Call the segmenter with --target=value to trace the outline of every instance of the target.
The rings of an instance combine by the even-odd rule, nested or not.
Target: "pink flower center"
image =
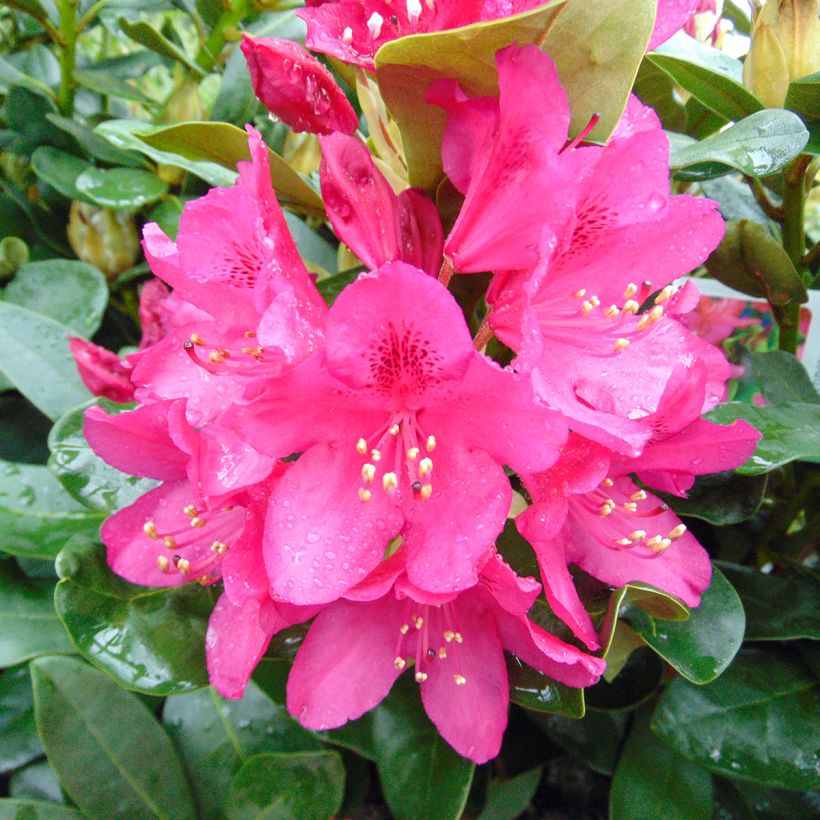
[[[612,479],[606,477],[595,490],[589,493],[568,496],[570,513],[578,518],[578,523],[603,546],[616,550],[630,550],[634,555],[650,559],[658,557],[686,532],[686,526],[680,523],[668,532],[660,531],[654,519],[666,512],[669,507],[640,489],[628,496],[616,490]]]
[[[464,640],[464,635],[456,628],[454,608],[451,604],[433,605],[421,605],[408,598],[405,609],[405,622],[400,626],[394,663],[397,669],[402,670],[406,667],[408,660],[413,660],[415,667],[415,680],[419,683],[426,681],[432,664],[447,664],[454,684],[458,686],[466,685],[467,681],[462,671],[460,647]]]
[[[207,341],[196,333],[192,334],[190,340],[184,343],[184,349],[193,362],[214,375],[234,375],[255,377],[278,376],[281,370],[281,356],[273,357],[261,346],[256,343],[256,332],[248,330],[229,345],[217,345]]]

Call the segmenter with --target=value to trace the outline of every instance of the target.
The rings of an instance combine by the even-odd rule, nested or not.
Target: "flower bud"
[[[768,0],[758,13],[753,25],[751,46],[744,63],[744,82],[766,107],[783,107],[790,80],[820,71],[820,24],[818,20],[818,0]]]
[[[132,215],[122,211],[116,211],[77,201],[72,201],[67,232],[69,243],[78,257],[101,270],[111,280],[132,266],[136,260],[140,250],[138,231]]]
[[[328,70],[315,58],[295,43],[277,38],[253,38],[245,34],[241,47],[247,61],[255,94],[272,113],[295,131],[306,131],[322,134],[328,134],[338,131],[351,135],[358,126],[358,118],[344,93]]]
[[[16,236],[6,236],[0,242],[0,282],[13,276],[17,270],[29,260],[30,254],[28,246],[23,240]]]

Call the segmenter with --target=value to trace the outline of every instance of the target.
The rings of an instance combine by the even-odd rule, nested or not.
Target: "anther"
[[[400,426],[397,424],[393,424],[389,429],[389,433],[393,436],[397,436],[400,430]]]
[[[605,312],[604,314],[606,318],[613,318],[619,315],[620,311],[616,305],[611,305]]]
[[[421,487],[420,494],[423,501],[429,499],[432,494],[433,488],[431,484],[427,483]]]
[[[450,630],[446,630],[442,633],[444,638],[447,643],[451,643],[455,637],[455,632]]]
[[[431,473],[433,469],[433,464],[432,459],[426,456],[419,464],[419,476],[424,477]]]
[[[427,673],[417,671],[415,674],[415,680],[420,683],[426,681],[428,677]]]
[[[357,442],[356,447],[357,452],[361,455],[365,455],[367,452],[367,443],[364,438],[359,438]]]
[[[224,355],[219,351],[211,351],[208,356],[211,363],[217,364],[222,363],[225,359]]]
[[[183,508],[183,513],[190,517],[194,517],[198,514],[195,505],[189,504]]]
[[[410,18],[411,22],[417,22],[421,14],[422,9],[420,0],[406,0],[406,5],[408,17]]]
[[[461,634],[461,633],[456,631],[454,634],[455,639],[456,643],[460,644],[463,642],[463,638]]]
[[[376,39],[380,36],[384,19],[378,12],[374,12],[367,21],[367,26],[370,33],[373,38]]]
[[[621,546],[628,546],[632,543],[629,538],[621,538],[616,541],[616,545],[617,544]]]
[[[593,305],[590,301],[586,300],[582,303],[582,315],[587,316],[593,309]]]
[[[427,452],[433,452],[437,444],[435,436],[429,435],[426,442],[426,448]]]
[[[647,533],[643,530],[635,530],[628,536],[629,542],[638,542],[646,538]]]
[[[371,457],[372,461],[376,462],[380,461],[381,457],[381,454],[379,450],[375,448],[371,450]]]
[[[639,490],[631,495],[630,498],[631,501],[641,501],[646,499],[647,495],[645,491]]]
[[[453,675],[453,679],[456,685],[459,686],[466,684],[466,678],[459,674]]]
[[[643,315],[634,328],[639,332],[644,330],[650,323],[651,317],[649,313]]]
[[[667,285],[661,290],[655,298],[655,304],[659,304],[667,300],[671,296],[672,292],[672,287]]]
[[[374,464],[367,463],[363,465],[361,472],[362,477],[371,485],[374,481],[376,469]]]
[[[242,335],[246,338],[255,338],[256,336],[256,332],[252,330],[246,330]]]
[[[394,661],[394,665],[397,669],[402,670],[406,667],[406,660],[400,656],[397,656]]]
[[[614,482],[611,478],[607,477],[608,478],[603,479],[600,484],[599,486],[606,488],[613,486]]]
[[[424,619],[420,616],[416,616],[413,620],[414,627],[418,630],[420,630],[424,624]]]
[[[372,497],[372,494],[370,490],[363,488],[359,488],[358,495],[360,500],[365,503],[370,501]]]
[[[176,549],[177,545],[175,539],[170,536],[166,536],[162,539],[165,547],[170,550]]]
[[[194,528],[203,528],[206,524],[206,520],[199,516],[194,516],[190,522],[190,526]]]
[[[145,535],[154,540],[156,540],[159,536],[155,524],[151,521],[147,521],[143,526],[143,531]]]
[[[438,651],[438,657],[441,659],[446,659],[447,655],[447,651],[445,647],[441,646]]]
[[[213,553],[220,555],[224,555],[228,550],[228,545],[221,541],[216,540],[212,543],[210,548]]]
[[[637,512],[637,504],[634,502],[625,502],[623,505],[623,509],[629,512],[633,513]]]
[[[671,530],[668,535],[668,538],[674,540],[679,538],[683,536],[687,529],[686,525],[681,523]]]
[[[600,302],[599,298],[595,295],[591,295],[589,299],[592,305],[596,308],[600,307]]]
[[[205,344],[204,340],[196,333],[192,333],[190,337],[190,342],[194,345],[201,346]]]
[[[630,299],[635,296],[638,292],[638,286],[634,283],[629,283],[626,288],[623,294],[623,299]]]
[[[353,33],[351,27],[345,27],[342,34],[342,42],[348,44],[352,42],[353,38]]]
[[[383,475],[383,488],[385,492],[390,492],[394,491],[398,486],[398,478],[394,472],[388,472]]]
[[[158,568],[162,572],[167,572],[169,568],[170,564],[169,560],[166,556],[162,555],[158,555],[156,559],[156,564]]]
[[[656,535],[646,540],[645,545],[650,549],[657,552],[663,540],[663,537],[659,535]]]
[[[179,558],[176,562],[176,567],[179,572],[184,575],[188,573],[190,569],[190,563],[188,559],[183,558]]]
[[[409,624],[406,624],[406,623],[401,626],[399,632],[403,635],[407,634],[409,630]]]
[[[628,299],[625,303],[623,307],[623,311],[627,313],[636,314],[640,308],[640,306],[638,302],[632,299]]]
[[[664,313],[664,306],[656,304],[649,313],[650,318],[650,322],[654,323],[658,321],[663,317]]]
[[[605,517],[611,514],[615,508],[614,506],[611,506],[607,503],[605,503],[600,506],[598,515]]]
[[[411,460],[416,460],[420,451],[418,447],[412,447],[407,450],[407,457]]]
[[[630,343],[628,339],[622,338],[618,338],[613,344],[613,349],[617,352],[623,350],[629,347]]]
[[[577,290],[573,295],[575,299],[583,299],[587,292],[585,288],[580,288],[582,289]]]

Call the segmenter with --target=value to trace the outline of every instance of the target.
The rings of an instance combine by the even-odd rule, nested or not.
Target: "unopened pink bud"
[[[114,353],[89,341],[76,337],[69,337],[70,350],[75,360],[80,377],[84,384],[94,395],[106,398],[119,403],[131,402],[134,398],[134,387],[130,378],[130,368]]]

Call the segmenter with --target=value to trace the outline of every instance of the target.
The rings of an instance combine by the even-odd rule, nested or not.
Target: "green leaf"
[[[772,305],[781,305],[806,302],[808,297],[804,283],[782,245],[773,238],[766,227],[758,223],[742,220],[738,222],[729,222],[723,239],[718,247],[704,263],[708,271],[715,279],[747,295],[766,298]]]
[[[4,300],[45,316],[63,325],[75,335],[88,339],[96,332],[99,327],[108,302],[108,288],[105,277],[99,270],[84,262],[59,259],[24,264],[6,288],[3,295]]]
[[[105,560],[105,551],[102,546],[76,539],[61,552],[56,561],[56,569],[61,579],[55,593],[54,605],[76,647],[96,666],[109,674],[127,688],[154,695],[181,693],[207,685],[208,679],[205,663],[205,634],[213,600],[210,590],[194,584],[173,588],[147,588],[128,583],[112,573]]]
[[[0,820],[82,820],[83,815],[75,809],[44,801],[23,799],[0,799]]]
[[[187,122],[136,134],[139,138],[153,148],[191,160],[211,162],[233,170],[238,162],[250,160],[247,135],[245,131],[227,123],[203,122]],[[269,149],[268,153],[272,182],[277,195],[287,205],[313,216],[324,217],[324,206],[321,198],[283,158]]]
[[[818,755],[820,748],[820,724],[808,718],[817,714],[820,703],[817,678],[798,660],[783,652],[745,649],[723,675],[706,686],[697,686],[680,677],[673,680],[661,699],[652,721],[652,729],[668,745],[689,759],[714,772],[733,778],[747,779],[766,785],[794,789],[811,789],[820,786]]]
[[[659,656],[644,645],[629,654],[623,667],[610,683],[604,677],[595,685],[585,690],[585,699],[588,707],[603,710],[631,710],[652,698],[663,683],[665,667]],[[622,622],[618,622],[618,634],[625,628],[631,629]]]
[[[728,120],[735,121],[762,110],[765,106],[742,84],[742,64],[737,60],[714,48],[699,42],[681,31],[650,54],[646,58],[707,107]]]
[[[43,750],[35,727],[31,684],[31,680],[26,665],[18,668],[4,671],[0,678],[0,773],[5,774],[18,768],[43,755]]]
[[[77,84],[94,92],[112,97],[134,101],[144,105],[153,102],[135,86],[114,76],[98,70],[74,70],[73,77]]]
[[[712,681],[726,669],[738,651],[743,640],[745,624],[744,608],[735,590],[719,569],[713,567],[712,582],[703,594],[700,606],[691,610],[690,618],[684,622],[665,621],[654,618],[638,608],[631,608],[626,616],[633,628],[649,646],[685,677],[695,683],[702,684]]]
[[[50,579],[30,578],[14,568],[13,562],[4,559],[0,564],[0,667],[13,666],[40,655],[56,653],[69,653],[73,651],[65,631],[54,610],[53,601],[53,583]]]
[[[585,714],[584,690],[567,686],[551,679],[519,661],[516,657],[508,660],[508,670],[511,701],[529,710],[544,713],[553,713],[580,719]]]
[[[336,249],[323,237],[317,231],[310,229],[301,218],[289,210],[284,213],[287,224],[303,260],[308,264],[328,272],[334,272],[337,268],[337,256]]]
[[[34,150],[31,161],[32,169],[37,177],[71,200],[93,201],[75,187],[77,178],[87,170],[93,167],[87,162],[74,155],[47,145],[43,145]]]
[[[193,800],[180,762],[171,743],[146,706],[133,696],[122,690],[109,678],[80,661],[72,658],[49,657],[38,659],[31,666],[37,724],[49,761],[55,769],[65,790],[83,813],[91,817],[156,818],[195,818]]]
[[[708,771],[688,761],[659,741],[650,730],[648,709],[643,709],[636,717],[613,778],[610,796],[609,817],[613,820],[656,820],[660,815],[666,820],[711,820],[713,807],[712,778]]]
[[[24,88],[28,91],[41,96],[50,101],[55,101],[56,97],[47,85],[32,77],[22,72],[16,67],[2,57],[0,57],[0,80],[9,86],[15,86]]]
[[[205,71],[188,57],[182,50],[143,19],[131,22],[122,16],[118,22],[121,30],[134,40],[150,50],[184,65],[200,77],[205,77]]]
[[[233,185],[238,173],[213,162],[193,161],[179,155],[156,149],[135,134],[139,133],[144,135],[155,130],[161,130],[161,126],[151,126],[147,123],[135,120],[108,120],[95,127],[94,132],[103,137],[116,147],[125,150],[133,150],[141,153],[158,163],[179,167],[192,173],[210,185],[224,187]]]
[[[433,81],[442,77],[456,79],[468,94],[497,94],[496,52],[507,45],[537,43],[554,61],[569,98],[572,115],[571,134],[579,133],[595,113],[601,118],[591,135],[593,139],[605,140],[620,119],[651,32],[654,18],[654,3],[641,0],[570,0],[562,7],[555,3],[513,16],[448,31],[417,35],[386,43],[376,55],[376,73],[385,102],[401,128],[412,183],[433,191],[441,176],[440,144],[446,118],[440,110],[424,103],[424,96]]]
[[[25,12],[39,21],[43,21],[48,20],[48,15],[42,4],[37,0],[6,0],[6,5],[14,9]]]
[[[22,556],[53,559],[73,534],[95,537],[103,520],[102,516],[94,514],[70,497],[45,466],[0,461],[0,530],[4,532],[0,550]]]
[[[635,80],[634,92],[643,104],[649,106],[654,109],[665,129],[681,132],[686,128],[686,112],[675,90],[675,85],[670,76],[644,57]]]
[[[163,722],[176,744],[188,773],[201,814],[207,820],[221,816],[233,775],[250,756],[266,751],[286,752],[321,751],[322,747],[313,734],[304,729],[289,715],[284,707],[275,703],[254,683],[250,681],[241,700],[225,700],[210,687],[187,694],[171,697],[166,702],[163,713]]]
[[[345,287],[355,281],[361,271],[357,268],[350,271],[346,271],[318,280],[316,284],[319,293],[328,305],[332,306],[336,299]]]
[[[396,681],[390,694],[373,710],[343,727],[320,735],[324,739],[350,749],[376,762],[384,795],[392,814],[399,820],[442,820],[460,817],[466,803],[474,772],[474,764],[457,753],[443,740],[424,712],[416,684],[410,675],[403,675]]]
[[[261,753],[250,758],[235,775],[224,815],[230,820],[246,820],[251,817],[275,820],[289,820],[294,817],[303,820],[324,820],[335,815],[341,806],[344,795],[345,771],[339,754],[333,751],[288,753]]]
[[[75,184],[78,191],[97,205],[117,210],[136,210],[157,200],[168,191],[168,183],[149,171],[132,168],[114,168],[110,169],[88,168],[76,179]]]
[[[42,760],[18,770],[11,776],[9,783],[9,793],[12,798],[41,801],[47,801],[53,804],[65,804],[66,800],[54,770],[47,760]]]
[[[716,820],[784,820],[788,818],[808,818],[816,815],[818,811],[818,795],[816,791],[803,792],[766,788],[747,781],[740,783],[718,779],[716,793],[716,809],[722,810],[720,814],[716,814]]]
[[[225,69],[222,76],[218,94],[210,113],[210,120],[217,122],[228,122],[237,125],[241,125],[252,120],[259,104],[252,87],[246,61],[240,49],[234,49],[225,64]]]
[[[750,220],[765,225],[769,224],[768,218],[757,203],[747,184],[732,176],[726,176],[711,180],[705,180],[699,183],[704,195],[719,202],[719,211],[726,221]]]
[[[0,375],[4,376],[44,414],[54,421],[69,409],[89,399],[90,393],[81,381],[68,345],[69,329],[53,320],[13,304],[0,301]]]
[[[680,516],[692,517],[704,520],[717,526],[725,526],[742,522],[752,517],[758,512],[765,494],[767,479],[766,475],[754,476],[740,475],[729,471],[700,476],[686,499],[661,493],[663,498],[674,510]]]
[[[739,418],[744,419],[761,433],[763,437],[757,444],[755,452],[746,463],[737,468],[739,472],[750,475],[766,473],[792,461],[803,459],[815,460],[820,458],[820,405],[796,402],[760,407],[740,402],[729,402],[715,408],[706,415],[709,420],[722,424],[728,424]]]
[[[813,74],[792,80],[789,85],[785,101],[784,107],[795,112],[800,115],[810,133],[810,138],[806,150],[816,154],[820,152],[820,98],[820,71]]]
[[[820,582],[813,573],[801,571],[796,568],[779,575],[766,574],[749,567],[726,563],[720,563],[721,568],[737,591],[746,612],[746,628],[745,639],[749,641],[792,640],[806,638],[820,641],[820,615],[816,603],[820,598]]]
[[[537,788],[542,774],[542,768],[538,767],[508,780],[500,780],[493,777],[488,786],[486,804],[484,809],[479,816],[477,820],[514,820],[524,813],[530,804]]]
[[[785,351],[765,351],[759,352],[751,351],[750,353],[754,374],[761,386],[765,399],[770,405],[797,402],[820,403],[820,396],[811,381],[806,369],[794,355]]]
[[[678,176],[685,179],[709,179],[736,170],[749,176],[758,177],[769,175],[781,170],[803,150],[808,138],[808,132],[798,116],[792,112],[779,109],[765,109],[741,120],[726,130],[698,142],[676,135],[671,146],[670,167],[681,172]]]
[[[145,168],[148,162],[133,153],[116,148],[107,140],[95,132],[89,127],[75,120],[55,114],[47,114],[46,117],[49,122],[72,136],[80,147],[94,157],[106,163],[119,166]]]
[[[100,513],[111,514],[131,504],[142,495],[157,486],[156,481],[125,474],[105,463],[89,446],[83,433],[84,414],[87,408],[96,404],[103,407],[110,415],[128,408],[103,399],[97,399],[71,410],[56,423],[50,432],[48,442],[51,453],[49,467],[70,495],[85,506]]]

